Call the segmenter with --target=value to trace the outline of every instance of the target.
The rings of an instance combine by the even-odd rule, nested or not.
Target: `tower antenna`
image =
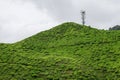
[[[85,11],[81,11],[81,17],[82,15],[81,19],[82,17],[82,24],[85,25],[85,18],[86,12]]]

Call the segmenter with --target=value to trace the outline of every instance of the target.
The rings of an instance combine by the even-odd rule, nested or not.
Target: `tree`
[[[120,25],[117,25],[111,28],[108,29],[110,30],[120,30]]]

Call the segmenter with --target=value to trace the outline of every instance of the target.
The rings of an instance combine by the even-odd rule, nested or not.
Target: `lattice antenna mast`
[[[82,24],[85,25],[85,15],[86,15],[85,11],[81,11],[82,20]]]

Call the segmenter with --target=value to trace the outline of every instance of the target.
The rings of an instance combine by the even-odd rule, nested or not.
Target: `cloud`
[[[39,9],[46,8],[47,9],[50,15],[52,15],[52,17],[58,21],[62,22],[69,21],[75,21],[73,19],[75,16],[76,12],[74,11],[76,11],[74,7],[74,5],[72,5],[71,0],[43,0],[45,1],[41,0],[30,0],[34,2],[32,3],[35,3],[38,9],[39,7]]]
[[[119,16],[120,10],[120,1],[116,0],[0,0],[0,42],[14,42],[25,38],[41,31],[44,30],[51,28],[51,27],[56,25],[59,23],[70,21],[81,23],[81,16],[80,12],[81,10],[85,10],[86,12],[86,25],[89,25],[96,28],[103,29],[107,29],[117,24],[119,25],[120,23],[120,14]]]
[[[29,2],[25,2],[18,0],[19,1],[11,0],[0,0],[0,28],[1,26],[0,35],[0,42],[13,42],[23,39],[36,33],[47,29],[51,27],[57,23],[57,21],[56,21],[51,17],[49,16],[51,15],[48,15],[47,9],[43,8],[39,10],[36,7],[33,3]]]
[[[46,0],[30,0],[32,1],[37,5],[39,9],[46,8],[51,15],[52,13],[52,17],[53,17],[58,21],[62,22],[67,21],[74,21],[80,23],[81,23],[81,17],[80,12],[81,10],[85,10],[86,12],[86,24],[89,25],[94,26],[92,27],[96,26],[94,27],[102,29],[107,29],[112,26],[118,24],[119,24],[119,19],[120,15],[116,13],[120,13],[120,4],[119,6],[120,1],[112,0],[48,0],[50,1]]]

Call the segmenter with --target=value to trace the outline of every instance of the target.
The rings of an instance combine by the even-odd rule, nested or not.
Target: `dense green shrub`
[[[120,31],[111,31],[101,30],[95,29],[90,27],[77,24],[72,22],[68,22],[57,26],[51,29],[37,34],[19,42],[12,44],[0,44],[0,80],[116,80],[120,78]]]

